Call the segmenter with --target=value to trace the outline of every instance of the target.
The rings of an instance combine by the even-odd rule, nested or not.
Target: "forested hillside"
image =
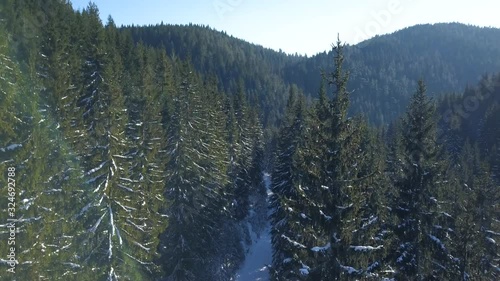
[[[460,92],[465,86],[477,83],[483,74],[497,72],[500,67],[500,30],[493,28],[482,28],[454,23],[415,26],[387,35],[379,36],[345,48],[346,67],[351,73],[349,87],[353,92],[350,114],[363,113],[371,123],[377,125],[387,125],[401,115],[408,103],[417,80],[426,79],[430,96],[436,97],[448,93]],[[254,102],[260,101],[265,116],[277,109],[280,113],[286,103],[282,95],[276,95],[287,86],[294,84],[310,98],[317,98],[321,79],[321,73],[332,71],[333,52],[324,52],[311,57],[305,57],[277,52],[231,37],[208,27],[193,26],[154,25],[146,27],[127,27],[135,41],[158,47],[164,47],[169,54],[191,59],[198,70],[202,73],[216,73],[221,79],[223,88],[228,92],[235,91],[235,81],[243,80]],[[263,124],[273,124],[277,117],[272,115]],[[332,33],[332,42],[336,39]]]
[[[353,91],[351,112],[365,114],[370,122],[377,125],[388,124],[400,116],[408,104],[412,93],[410,89],[414,89],[417,85],[415,81],[425,79],[430,97],[438,97],[444,94],[461,92],[465,86],[477,83],[483,74],[497,72],[500,67],[500,30],[493,28],[482,28],[455,23],[447,24],[421,25],[410,27],[394,33],[373,38],[353,46],[349,46],[345,48],[346,66],[352,75],[348,86]],[[334,54],[330,52],[321,54],[291,65],[284,70],[285,81],[294,83],[303,88],[306,93],[314,93],[319,86],[313,74],[323,69],[332,70],[329,62],[333,60]]]
[[[300,60],[298,56],[292,56],[246,42],[205,26],[190,25],[186,26],[180,25],[162,25],[143,27],[134,26],[122,28],[125,33],[129,33],[135,41],[166,50],[167,54],[185,60],[189,60],[199,72],[205,75],[214,75],[218,77],[220,88],[230,94],[236,93],[241,85],[245,87],[247,97],[251,103],[260,107],[263,114],[262,119],[265,125],[276,125],[282,114],[285,103],[285,99],[282,93],[287,92],[288,85],[293,83],[285,83],[282,76],[284,67],[287,63]],[[315,78],[319,81],[320,77],[318,73]]]
[[[7,0],[0,2],[0,182],[0,241],[0,280],[105,280],[234,281],[255,237],[271,237],[272,263],[263,265],[272,281],[370,280],[498,280],[500,276],[500,188],[500,74],[497,29],[484,29],[456,24],[414,27],[348,47],[338,39],[330,52],[308,58],[276,52],[228,36],[207,27],[161,25],[145,27],[117,27],[111,17],[103,24],[96,4],[76,12],[67,0]]]

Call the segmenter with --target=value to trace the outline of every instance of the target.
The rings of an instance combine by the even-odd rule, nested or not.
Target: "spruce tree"
[[[308,266],[302,262],[307,253],[307,249],[302,240],[301,231],[301,207],[303,203],[303,190],[301,186],[300,152],[304,140],[305,126],[305,102],[303,97],[297,94],[295,88],[291,86],[287,107],[287,111],[283,125],[279,132],[275,166],[272,175],[271,189],[273,193],[270,200],[271,216],[270,214],[272,245],[274,250],[271,274],[272,280],[303,280]]]
[[[217,109],[206,107],[206,93],[202,88],[199,78],[194,75],[192,69],[188,66],[183,66],[179,78],[178,90],[173,94],[173,104],[174,111],[170,119],[167,150],[168,158],[167,168],[166,191],[165,196],[167,200],[169,221],[168,227],[162,235],[162,241],[160,248],[162,255],[161,262],[168,280],[197,280],[211,273],[210,263],[209,259],[214,251],[215,239],[218,234],[221,221],[229,215],[229,211],[225,206],[225,188],[228,181],[226,168],[228,156],[224,152],[225,142],[220,130],[224,125],[220,118],[222,111],[217,113]]]
[[[443,243],[443,233],[434,228],[435,224],[441,225],[440,221],[447,221],[447,213],[440,211],[439,200],[440,189],[445,186],[444,165],[437,141],[435,113],[435,107],[432,101],[427,97],[424,81],[419,81],[417,90],[413,97],[402,123],[400,165],[395,169],[402,170],[401,177],[395,183],[397,193],[392,210],[398,218],[394,231],[397,237],[397,247],[394,259],[397,278],[413,278],[417,280],[423,280],[427,278],[437,278],[446,272],[446,265],[441,263],[445,261],[447,249]]]
[[[498,257],[498,250],[497,241],[500,225],[496,219],[499,215],[496,205],[500,195],[486,164],[480,157],[478,144],[474,146],[466,143],[454,169],[455,173],[453,188],[449,190],[449,195],[456,203],[451,206],[449,212],[455,218],[452,232],[448,244],[452,250],[450,255],[454,265],[452,273],[453,279],[470,280],[496,280],[499,276],[495,261]]]

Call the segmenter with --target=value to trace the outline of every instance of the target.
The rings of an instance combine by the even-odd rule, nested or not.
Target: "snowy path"
[[[270,265],[272,261],[272,251],[270,230],[269,221],[266,228],[262,232],[259,237],[251,230],[252,240],[252,244],[246,256],[245,262],[236,275],[234,281],[268,281],[269,279],[268,265]],[[268,199],[271,194],[270,187],[271,180],[270,175],[266,173],[263,177],[267,190]]]
[[[242,267],[239,271],[236,276],[236,281],[269,281],[269,274],[267,266],[271,263],[272,256],[271,243],[271,238],[268,226],[263,232],[260,237],[261,238],[254,237],[253,243],[249,250],[248,254]]]

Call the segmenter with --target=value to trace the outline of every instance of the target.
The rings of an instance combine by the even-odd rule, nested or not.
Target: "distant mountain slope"
[[[354,46],[346,47],[346,63],[351,72],[350,89],[354,91],[352,95],[353,111],[367,114],[371,121],[378,124],[387,122],[398,116],[404,110],[408,100],[416,86],[416,81],[421,78],[425,80],[431,95],[436,96],[446,92],[460,92],[465,86],[478,83],[483,73],[500,72],[500,29],[490,28],[482,28],[454,23],[449,24],[417,25],[388,35],[378,36]],[[287,66],[284,71],[285,81],[296,83],[310,93],[314,93],[320,85],[314,83],[314,74],[323,69],[330,69],[334,55],[330,52],[321,54]]]
[[[168,25],[160,24],[142,27],[138,26],[130,26],[121,29],[126,32],[130,32],[135,41],[156,47],[164,47],[169,55],[185,60],[189,60],[199,72],[205,75],[214,75],[218,78],[221,88],[230,93],[237,93],[242,83],[251,102],[260,104],[264,114],[264,123],[273,124],[278,120],[283,108],[288,90],[282,78],[282,74],[284,66],[298,61],[301,57],[288,55],[282,52],[278,52],[236,38],[228,35],[224,32],[217,31],[207,26],[191,25]]]
[[[418,25],[386,35],[376,37],[346,48],[346,65],[351,71],[350,89],[354,91],[352,95],[352,112],[357,113],[361,112],[375,124],[387,123],[399,116],[404,109],[418,79],[422,78],[426,81],[430,94],[437,95],[446,92],[458,92],[468,84],[473,84],[478,82],[483,73],[500,72],[500,29],[478,27],[456,23],[448,24]],[[222,79],[221,83],[226,91],[235,92],[238,86],[233,81],[243,81],[251,100],[258,101],[265,111],[281,110],[284,103],[288,85],[296,84],[307,94],[313,97],[318,93],[321,70],[329,70],[333,64],[333,56],[331,52],[324,52],[309,58],[303,56],[289,55],[246,42],[207,27],[198,26],[158,25],[145,27],[128,27],[123,29],[132,33],[134,40],[155,46],[164,46],[169,54],[176,54],[182,58],[191,57],[192,62],[199,71],[206,74],[215,74]]]

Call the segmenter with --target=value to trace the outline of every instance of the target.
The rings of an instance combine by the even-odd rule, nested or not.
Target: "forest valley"
[[[95,4],[76,12],[66,0],[3,0],[0,5],[0,195],[0,280],[49,280],[108,281],[123,280],[215,281],[232,280],[245,259],[252,232],[263,234],[269,224],[272,247],[272,262],[268,267],[270,281],[370,280],[500,280],[500,188],[500,74],[500,35],[500,30],[455,24],[417,26],[350,46],[337,40],[330,52],[311,57],[284,54],[239,40],[205,26],[188,25],[116,26],[111,17],[104,25]],[[16,172],[16,274],[6,272],[9,231],[7,222],[7,171],[13,167]]]

